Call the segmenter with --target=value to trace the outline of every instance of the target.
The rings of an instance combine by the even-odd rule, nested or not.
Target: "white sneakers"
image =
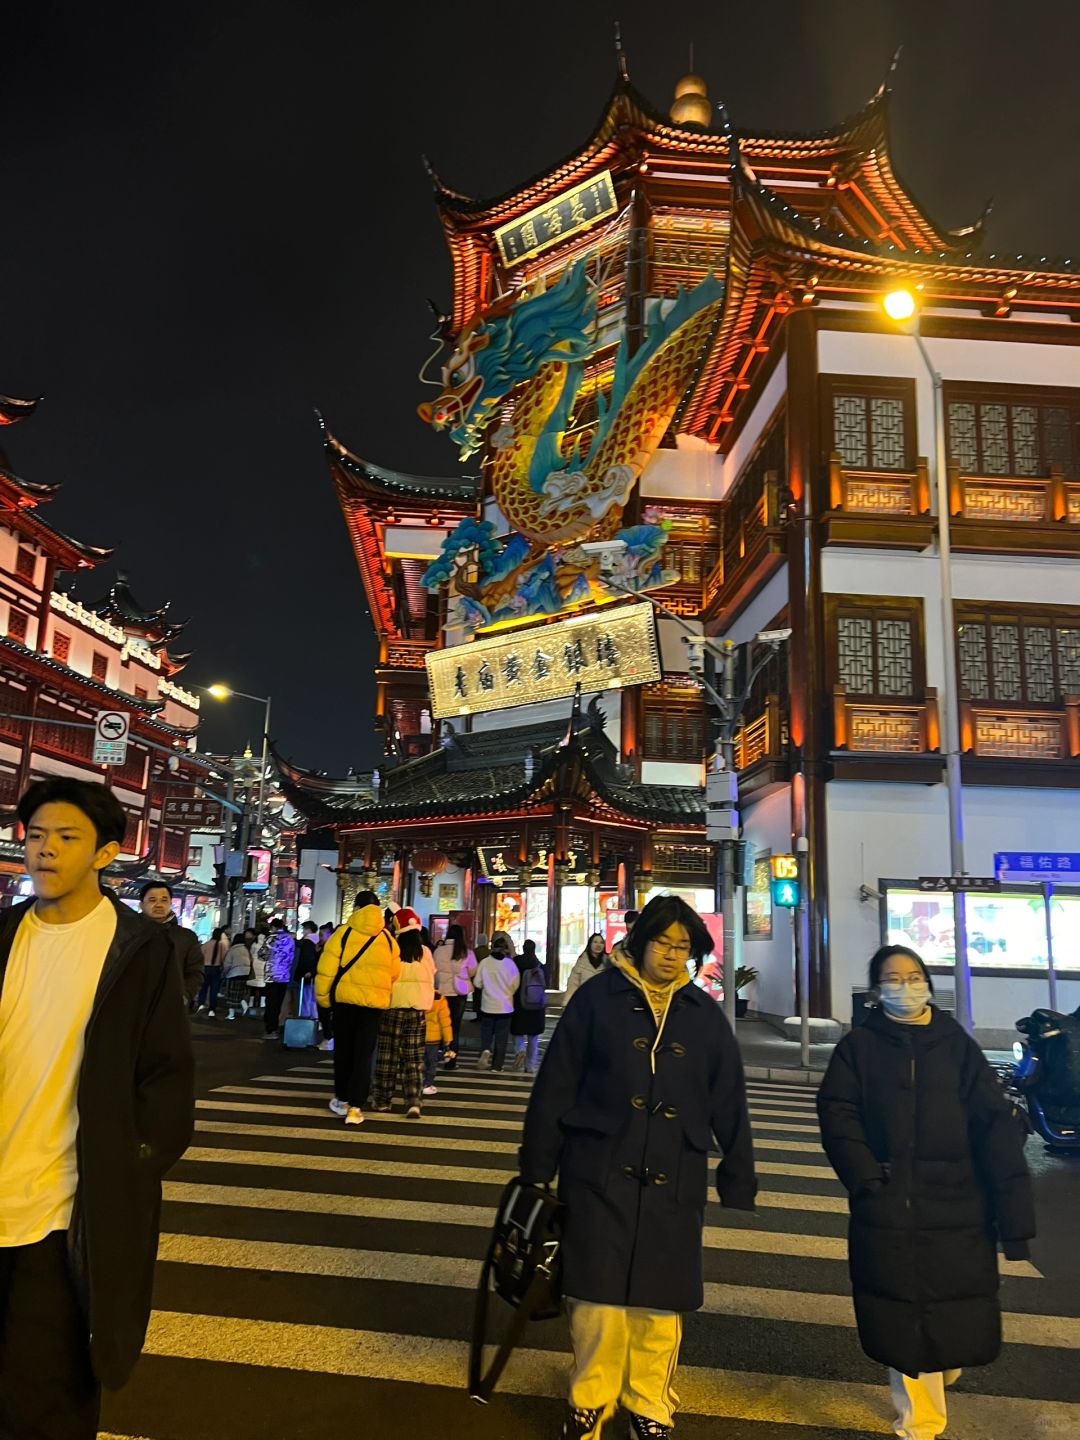
[[[317,1048],[321,1051],[327,1051],[332,1052],[334,1049],[334,1042],[332,1038],[320,1041]]]
[[[422,1092],[425,1097],[437,1095],[438,1091],[435,1085],[424,1086]]]
[[[332,1098],[329,1103],[329,1108],[333,1114],[343,1118],[348,1112],[350,1107],[347,1102],[336,1098]]]
[[[352,1107],[347,1109],[345,1117],[345,1125],[358,1126],[364,1123],[364,1113],[358,1108]]]
[[[477,1064],[477,1070],[490,1070],[492,1067],[492,1052],[489,1050],[483,1050],[480,1055]]]
[[[421,1117],[421,1107],[418,1105],[411,1105],[407,1111],[406,1118],[417,1119]]]

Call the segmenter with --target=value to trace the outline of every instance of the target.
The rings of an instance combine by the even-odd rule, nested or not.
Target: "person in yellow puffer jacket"
[[[393,985],[402,972],[398,942],[385,926],[382,906],[373,891],[358,893],[351,918],[331,935],[320,955],[315,981],[316,1005],[333,1009],[335,1095],[329,1108],[349,1125],[363,1124],[363,1108],[371,1086],[373,1061],[377,1040],[380,1014],[389,1008]]]
[[[451,1013],[447,999],[436,989],[433,1006],[426,1012],[425,1023],[424,1073],[423,1096],[437,1095],[437,1088],[435,1084],[436,1073],[441,1053],[446,1060],[456,1060],[456,1052],[453,1047],[453,1034]]]

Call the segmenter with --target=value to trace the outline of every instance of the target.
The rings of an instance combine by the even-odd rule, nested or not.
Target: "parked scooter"
[[[1010,1097],[1025,1113],[1031,1130],[1040,1136],[1052,1153],[1080,1155],[1080,1011],[1067,1015],[1038,1008],[1028,1017],[1018,1020],[1016,1028],[1025,1039],[1014,1043],[1015,1062],[1005,1084]]]

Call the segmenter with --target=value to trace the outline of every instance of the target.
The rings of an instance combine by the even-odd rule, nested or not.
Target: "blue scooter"
[[[1005,1087],[1012,1098],[1025,1112],[1030,1128],[1043,1139],[1049,1152],[1057,1154],[1080,1154],[1080,1088],[1076,1081],[1076,1069],[1080,1056],[1080,1012],[1070,1016],[1039,1008],[1029,1016],[1017,1021],[1016,1028],[1025,1039],[1013,1044],[1015,1062]]]

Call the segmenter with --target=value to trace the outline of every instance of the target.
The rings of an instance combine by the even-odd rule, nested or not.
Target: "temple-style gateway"
[[[750,1005],[771,1016],[796,1008],[791,923],[769,906],[766,859],[807,840],[813,1013],[848,1020],[867,956],[883,933],[908,937],[945,970],[953,963],[952,896],[919,892],[918,876],[950,874],[943,715],[947,648],[957,664],[968,872],[993,876],[999,851],[1051,856],[1058,879],[1075,846],[1080,754],[1080,280],[1071,261],[997,253],[983,221],[953,232],[932,221],[894,172],[888,144],[888,83],[855,116],[819,134],[787,135],[732,129],[696,75],[681,80],[670,116],[661,115],[631,86],[623,66],[597,127],[580,149],[506,195],[480,201],[433,182],[455,274],[452,309],[438,319],[436,381],[420,414],[456,446],[463,472],[438,480],[379,469],[327,431],[325,449],[379,638],[378,711],[387,758],[377,775],[338,783],[283,764],[287,793],[313,820],[337,831],[345,890],[378,876],[426,914],[464,910],[487,932],[498,924],[538,940],[554,980],[611,908],[671,887],[711,911],[716,882],[701,790],[711,719],[683,639],[703,634],[735,643],[739,674],[756,658],[761,631],[791,628],[791,640],[751,689],[736,747],[742,832],[757,862],[744,898],[745,960],[760,972]],[[1045,996],[1046,935],[1041,897],[1021,885],[967,901],[967,927],[978,1025],[1000,1029]],[[1064,1008],[1080,1001],[1080,893],[1062,888],[1052,910]],[[935,492],[939,465],[947,469],[956,634],[943,633]],[[882,298],[904,286],[916,317],[890,320]]]
[[[152,873],[182,882],[189,862],[190,827],[171,826],[162,819],[165,797],[191,797],[206,768],[192,758],[199,719],[199,699],[175,681],[189,657],[172,650],[184,627],[168,618],[168,606],[150,610],[136,601],[123,570],[97,602],[85,604],[73,598],[63,583],[110,560],[112,551],[83,544],[60,531],[41,513],[60,487],[22,480],[0,451],[0,810],[0,863],[0,896],[9,901],[26,887],[21,844],[16,843],[14,805],[29,782],[53,773],[110,782],[128,817],[122,855],[112,873],[125,893]],[[129,714],[131,738],[123,766],[104,767],[93,763],[93,723],[97,712],[113,709]],[[10,425],[33,416],[37,402],[0,396],[0,425]],[[186,897],[188,919],[198,898],[193,887]]]

